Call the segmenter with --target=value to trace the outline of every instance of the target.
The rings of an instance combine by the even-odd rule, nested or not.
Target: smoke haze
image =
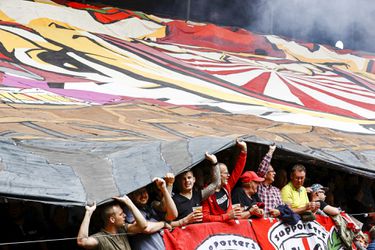
[[[258,11],[251,13],[255,18],[255,22],[250,25],[248,29],[253,29],[263,33],[273,33],[292,37],[313,42],[325,43],[334,45],[337,40],[342,40],[345,47],[350,47],[353,49],[358,49],[375,51],[375,30],[373,26],[375,22],[375,1],[371,0],[271,0],[267,1],[263,0],[258,6]]]
[[[174,18],[205,22],[210,22],[221,25],[243,27],[251,31],[260,33],[281,35],[299,40],[328,44],[334,46],[337,40],[343,41],[345,48],[375,52],[375,12],[375,0],[95,0],[105,3],[110,3],[116,6],[144,11]]]

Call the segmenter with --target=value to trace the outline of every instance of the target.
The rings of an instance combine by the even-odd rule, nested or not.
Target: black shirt
[[[250,208],[252,207],[250,206],[256,205],[257,202],[261,202],[261,200],[256,192],[252,197],[249,197],[241,187],[236,187],[232,192],[232,202],[233,204],[240,203],[244,208],[246,210]]]
[[[320,209],[323,210],[324,210],[324,209],[328,204],[324,201],[320,200],[316,201],[320,203]]]
[[[178,217],[175,219],[177,220],[181,219],[185,217],[190,214],[193,210],[192,207],[201,206],[202,198],[202,193],[201,191],[193,190],[192,196],[191,199],[189,199],[179,193],[174,195],[172,198],[177,208],[178,212]]]
[[[215,193],[216,197],[217,204],[219,205],[222,210],[226,211],[228,207],[228,196],[224,189],[223,188],[219,190],[221,191]]]

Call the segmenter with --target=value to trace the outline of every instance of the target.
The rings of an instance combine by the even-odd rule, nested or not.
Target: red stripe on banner
[[[300,101],[307,107],[305,108],[312,109],[318,111],[327,113],[343,115],[356,118],[363,119],[363,117],[359,115],[348,110],[342,109],[336,106],[328,105],[324,103],[319,100],[312,97],[307,93],[303,91],[292,85],[283,79],[281,78],[288,86],[291,92],[300,99]]]
[[[352,85],[348,86],[344,86],[340,84],[331,83],[325,82],[316,82],[310,81],[308,82],[312,82],[322,87],[324,87],[331,88],[333,91],[336,90],[348,93],[350,94],[354,94],[366,97],[374,97],[375,92],[370,92],[368,89],[362,88],[357,85],[350,84]]]
[[[353,94],[360,95],[366,97],[374,97],[374,92],[366,88],[359,85],[356,85],[351,82],[333,81],[335,80],[328,79],[332,77],[323,79],[313,78],[308,78],[308,79],[301,77],[293,77],[293,78],[314,84],[320,86],[330,88],[333,90],[337,90],[348,93]],[[294,82],[299,83],[301,82],[294,81]]]
[[[271,72],[266,72],[264,73],[263,73],[258,76],[241,87],[261,94],[264,94],[263,93],[271,75]]]
[[[232,68],[246,68],[247,70],[256,69],[260,69],[258,68],[254,68],[253,66],[249,65],[242,65],[227,63],[228,64],[220,63],[216,63],[218,64],[213,63],[209,64],[191,63],[189,63],[190,65],[202,67],[207,67],[207,69],[214,67],[217,68],[225,68],[229,70]]]
[[[319,224],[323,226],[329,232],[333,225],[333,222],[331,218],[326,216],[316,216],[317,222],[319,222]]]
[[[322,83],[335,85],[348,88],[353,87],[358,87],[358,85],[356,85],[351,82],[343,81],[345,79],[341,76],[336,75],[322,76],[318,76],[320,77],[314,76],[306,76],[290,75],[290,77],[297,79],[313,82],[318,83]]]
[[[68,6],[72,8],[79,9],[95,9],[100,10],[101,8],[94,5],[84,4],[85,3],[72,2],[68,2],[67,5]]]
[[[107,24],[122,20],[126,19],[130,17],[138,17],[134,15],[134,14],[130,12],[130,13],[124,11],[120,11],[117,9],[110,9],[112,10],[108,10],[108,12],[104,13],[96,12],[92,13],[95,15],[96,19],[102,23]]]
[[[254,67],[248,64],[247,65],[245,64],[227,63],[223,63],[215,61],[207,62],[202,61],[198,60],[190,61],[184,60],[180,60],[188,64],[194,66],[206,67],[211,68],[209,67],[226,68],[230,69],[233,68],[237,68],[239,67],[244,68],[255,69]],[[256,69],[258,69],[257,67]]]
[[[206,60],[198,59],[194,59],[190,58],[192,59],[180,59],[180,60],[188,63],[197,62],[204,62],[211,63],[209,62],[220,63],[216,61],[218,60]],[[167,54],[171,56],[176,56],[177,58],[179,57],[175,53],[171,53],[165,52]],[[220,64],[222,64],[221,61]],[[194,63],[193,65],[195,65]]]
[[[0,54],[0,59],[5,59],[11,61],[11,60],[12,59],[7,56],[1,53]]]
[[[362,76],[347,72],[348,71],[339,70],[341,69],[337,69],[335,70],[342,74],[346,76],[348,76],[349,79],[352,79],[353,82],[370,90],[375,91],[375,86],[374,82],[372,82],[365,78],[364,80]],[[375,71],[375,68],[374,69]]]
[[[245,72],[249,72],[250,71],[249,69],[245,69],[229,70],[220,70],[214,71],[216,70],[210,70],[202,69],[202,71],[203,71],[210,74],[227,75],[236,74]]]
[[[302,242],[305,250],[310,250],[310,248],[307,238],[302,238]]]
[[[334,94],[334,91],[330,91],[323,90],[317,87],[313,86],[307,84],[294,81],[293,82],[317,91],[337,99],[342,101],[368,110],[375,111],[375,107],[373,104],[366,102],[359,101],[352,99],[347,98],[340,95]],[[330,105],[324,104],[322,101],[322,105],[324,105],[328,106]],[[360,97],[360,94],[356,94],[359,95]]]

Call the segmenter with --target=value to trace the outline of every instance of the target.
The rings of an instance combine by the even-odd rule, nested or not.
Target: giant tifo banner
[[[99,7],[67,1],[68,6],[60,5],[49,0],[39,1],[0,1],[0,101],[11,103],[77,105],[82,104],[93,105],[123,103],[133,99],[146,100],[151,103],[187,106],[198,109],[204,108],[225,113],[253,115],[281,122],[288,122],[332,128],[345,131],[372,134],[375,115],[375,63],[373,55],[347,50],[338,50],[331,47],[309,43],[301,43],[270,35],[258,35],[243,29],[236,29],[209,24],[194,23],[160,18],[142,13],[111,7]]]
[[[299,221],[295,226],[288,225],[276,219],[261,219],[243,220],[226,223],[213,222],[213,223],[192,224],[181,228],[175,228],[172,232],[166,231],[163,236],[166,247],[169,250],[206,249],[211,250],[234,249],[232,250],[252,249],[256,250],[260,249],[269,250],[273,249],[280,250],[335,250],[344,249],[340,239],[335,229],[333,221],[327,217],[317,216],[317,221],[305,222]]]

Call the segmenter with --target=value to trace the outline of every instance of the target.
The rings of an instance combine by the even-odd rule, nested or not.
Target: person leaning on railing
[[[289,206],[293,211],[298,214],[311,213],[316,211],[319,207],[319,203],[315,202],[311,202],[309,201],[306,189],[303,185],[305,180],[306,174],[306,170],[304,166],[300,164],[295,164],[297,165],[293,166],[290,178],[290,182],[282,188],[281,193],[281,197],[283,202]]]
[[[246,171],[241,175],[240,180],[241,186],[235,188],[232,192],[232,201],[234,205],[239,204],[243,210],[241,214],[241,218],[244,219],[252,217],[264,217],[264,204],[261,200],[258,195],[257,190],[259,184],[264,181],[264,178],[259,177],[254,171]]]
[[[316,183],[312,185],[312,186],[308,188],[308,191],[310,191],[310,201],[315,202],[319,202],[320,206],[318,210],[315,212],[318,214],[327,216],[328,215],[334,216],[339,214],[340,213],[339,209],[330,205],[329,205],[325,202],[326,194],[325,194],[328,189],[328,188]]]

